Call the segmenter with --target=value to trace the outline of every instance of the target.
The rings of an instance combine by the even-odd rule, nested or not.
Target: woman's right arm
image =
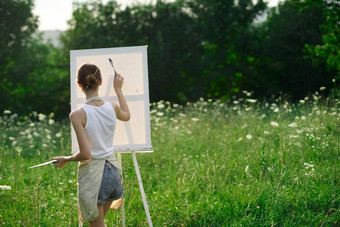
[[[56,165],[61,168],[65,166],[66,166],[69,161],[80,161],[89,160],[91,157],[90,146],[86,132],[84,128],[84,122],[86,122],[86,115],[84,111],[85,110],[79,109],[72,112],[69,117],[76,134],[77,139],[79,148],[78,152],[71,156],[64,156],[54,157],[53,160],[57,160]]]
[[[125,121],[129,121],[130,119],[130,115],[129,108],[125,99],[122,91],[122,87],[124,82],[124,78],[119,74],[117,72],[113,82],[113,86],[115,91],[116,92],[119,103],[119,105],[113,103],[113,106],[116,113],[117,118],[120,120]]]

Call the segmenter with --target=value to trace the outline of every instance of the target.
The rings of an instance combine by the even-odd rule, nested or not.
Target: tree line
[[[264,1],[240,0],[178,0],[171,2],[159,0],[154,4],[137,4],[123,8],[114,0],[109,1],[105,4],[98,0],[81,3],[74,3],[72,17],[68,23],[69,27],[60,37],[61,46],[57,47],[43,41],[41,35],[35,35],[38,27],[38,17],[32,14],[33,0],[7,0],[0,2],[0,77],[0,109],[8,109],[20,114],[27,114],[33,111],[44,113],[54,112],[57,116],[66,117],[70,109],[70,78],[70,50],[79,49],[148,45],[149,88],[151,101],[165,100],[181,103],[198,100],[200,97],[227,100],[242,93],[243,90],[252,91],[256,98],[267,98],[274,95],[285,94],[293,100],[302,99],[306,94],[318,90],[320,86],[331,87],[334,80],[339,80],[339,23],[340,7],[338,1],[320,0],[287,0],[272,8],[268,8]]]

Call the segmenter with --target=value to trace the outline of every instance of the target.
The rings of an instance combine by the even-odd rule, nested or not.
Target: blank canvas
[[[116,72],[120,74],[124,77],[124,82],[122,90],[129,107],[131,117],[129,122],[124,122],[117,120],[114,139],[115,152],[152,152],[150,126],[149,101],[148,79],[147,58],[147,46],[136,46],[134,47],[106,48],[100,49],[71,50],[71,111],[81,107],[85,101],[85,96],[76,83],[77,71],[82,64],[87,63],[91,63],[97,65],[101,71],[102,79],[102,84],[99,89],[99,96],[105,101],[114,102],[119,104],[113,86],[114,71],[108,60],[110,58],[112,59]],[[72,153],[76,153],[78,150],[77,138],[72,127]]]

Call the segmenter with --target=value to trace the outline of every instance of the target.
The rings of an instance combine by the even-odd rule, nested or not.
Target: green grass
[[[256,102],[248,97],[227,103],[218,101],[202,100],[182,106],[161,102],[152,104],[151,109],[152,139],[153,153],[137,155],[151,216],[154,226],[338,226],[340,217],[339,212],[339,153],[340,123],[339,100],[332,98],[322,99],[315,94],[308,99],[296,104],[292,104],[280,99],[265,103]],[[25,118],[6,113],[0,121],[0,185],[11,186],[11,190],[0,190],[0,226],[77,226],[77,163],[71,163],[63,169],[59,169],[52,165],[29,170],[28,167],[47,160],[56,155],[68,155],[71,149],[70,138],[70,126],[68,121],[53,122],[53,117],[34,114]],[[125,209],[127,226],[148,226],[132,160],[131,154],[123,154],[123,175],[125,183]],[[107,226],[116,226],[121,224],[121,215],[119,211],[109,211],[106,220]]]

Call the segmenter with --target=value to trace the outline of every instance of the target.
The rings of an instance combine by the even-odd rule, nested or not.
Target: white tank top
[[[116,122],[116,115],[113,107],[111,103],[106,102],[101,106],[95,106],[84,104],[82,108],[85,112],[87,117],[87,120],[85,128],[86,133],[90,142],[91,154],[93,158],[105,158],[113,154],[114,149],[113,142],[114,135]]]

